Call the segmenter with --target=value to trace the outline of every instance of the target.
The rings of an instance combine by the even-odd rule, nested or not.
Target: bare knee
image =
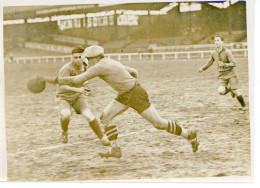
[[[149,121],[155,128],[160,129],[164,129],[166,124],[169,122],[165,119],[163,118],[162,118],[158,115],[159,116],[155,116],[151,117],[151,116],[147,118],[148,117],[144,118]]]
[[[62,120],[66,120],[70,119],[70,117],[71,111],[68,109],[63,109],[65,110],[61,110],[60,113],[60,117]]]
[[[161,125],[162,124],[160,120],[156,119],[158,120],[153,120],[155,121],[151,122],[154,127],[158,129],[161,129],[162,128]]]
[[[221,95],[225,95],[226,93],[226,88],[222,86],[220,87],[218,87],[218,93]]]
[[[142,113],[141,116],[149,122],[156,128],[159,129],[164,129],[166,125],[167,127],[168,121],[166,119],[162,118],[161,117],[154,107],[153,106],[152,104],[149,108]]]
[[[236,96],[240,96],[241,94],[241,92],[237,89],[233,89],[232,91]]]
[[[95,118],[95,117],[90,110],[91,109],[84,109],[84,111],[83,109],[81,113],[84,118],[89,122],[93,121]]]
[[[153,124],[154,127],[158,129],[165,129],[165,124],[167,124],[168,123],[166,119],[160,118],[161,119],[157,119]]]

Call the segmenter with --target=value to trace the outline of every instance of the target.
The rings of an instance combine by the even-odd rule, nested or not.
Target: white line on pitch
[[[20,154],[24,154],[31,153],[41,150],[50,150],[59,148],[63,147],[67,147],[80,144],[83,144],[87,141],[80,141],[82,142],[77,142],[70,144],[62,144],[51,146],[41,148],[33,149],[35,150],[20,151],[15,153],[7,154],[7,156],[15,156]],[[146,129],[142,129],[144,130],[132,132],[120,135],[119,136],[119,137],[123,137],[134,134],[144,132],[148,130]],[[97,139],[96,139],[94,140],[99,140]]]

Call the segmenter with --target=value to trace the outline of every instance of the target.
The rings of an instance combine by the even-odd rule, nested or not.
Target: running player
[[[190,141],[194,153],[198,150],[197,131],[193,128],[187,130],[175,122],[169,119],[165,119],[161,117],[155,108],[150,102],[146,90],[137,82],[137,71],[134,69],[123,65],[119,62],[104,57],[104,49],[100,46],[93,45],[85,49],[83,56],[90,67],[87,71],[74,77],[65,77],[53,78],[57,83],[70,85],[81,84],[90,79],[97,77],[103,80],[115,90],[118,92],[118,96],[113,100],[108,105],[104,110],[100,118],[105,128],[105,132],[111,144],[111,147],[109,151],[98,154],[102,157],[113,157],[120,158],[122,154],[117,138],[118,136],[117,126],[112,123],[113,118],[125,111],[130,107],[137,111],[141,116],[149,122],[156,128],[165,130],[172,134],[178,135]]]
[[[99,123],[88,107],[87,96],[90,91],[88,87],[88,81],[83,83],[75,84],[73,87],[65,85],[59,85],[56,96],[60,114],[60,122],[62,131],[61,138],[62,143],[68,143],[68,127],[70,120],[71,112],[71,108],[73,108],[77,114],[81,114],[89,123],[90,126],[94,132],[98,137],[103,145],[110,145],[110,144],[106,136],[105,137]],[[74,76],[86,71],[86,65],[81,57],[82,53],[84,49],[79,47],[72,50],[72,61],[66,64],[60,69],[59,73],[59,77]],[[44,79],[50,83],[54,83],[52,80]]]
[[[232,97],[236,97],[242,107],[240,110],[247,110],[244,100],[243,95],[242,97],[241,93],[238,88],[238,78],[235,69],[236,65],[235,60],[232,55],[231,51],[224,47],[223,44],[223,36],[217,35],[214,37],[215,43],[215,50],[213,50],[210,57],[204,66],[198,70],[200,73],[208,69],[214,62],[218,63],[218,70],[219,74],[218,79],[219,80],[218,85],[218,93],[221,95],[225,95],[230,92]]]

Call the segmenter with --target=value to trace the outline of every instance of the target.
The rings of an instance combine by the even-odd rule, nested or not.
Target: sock
[[[117,139],[118,137],[118,133],[116,125],[112,125],[105,127],[105,134],[107,135],[108,139],[110,142],[112,147],[120,147]]]
[[[181,127],[174,121],[169,120],[168,123],[168,127],[167,131],[172,134],[174,134],[180,136],[182,132],[182,127]]]
[[[181,136],[185,138],[187,138],[188,137],[188,133],[187,129],[182,128],[182,131]]]
[[[243,98],[241,94],[240,96],[237,96],[237,100],[238,100],[242,107],[245,107],[245,103]]]
[[[183,138],[187,138],[189,134],[187,129],[186,129],[179,125],[174,121],[168,120],[168,127],[167,131],[172,134],[179,135],[177,136],[182,136]]]
[[[103,136],[103,133],[101,129],[100,125],[96,118],[92,121],[90,122],[89,123],[89,124],[91,128],[98,137],[100,140]]]
[[[70,120],[69,118],[64,118],[66,119],[61,120],[63,119],[60,119],[61,129],[62,127],[63,132],[67,133],[66,132],[68,131],[68,127]]]

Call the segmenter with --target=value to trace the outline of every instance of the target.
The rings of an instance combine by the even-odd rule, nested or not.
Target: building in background
[[[76,46],[86,46],[97,44],[103,45],[108,53],[137,52],[172,51],[194,50],[203,48],[203,46],[212,43],[212,36],[217,33],[224,35],[226,43],[232,43],[231,47],[238,48],[242,48],[246,47],[247,36],[246,9],[246,1],[227,1],[225,2],[194,2],[180,3],[176,2],[168,3],[164,2],[152,3],[133,3],[106,5],[93,4],[81,5],[14,7],[4,7],[4,52],[5,56],[12,53],[16,56],[27,56],[26,49],[33,49],[38,51],[35,54],[49,55],[55,54],[57,55],[70,54],[71,49]],[[30,50],[31,55],[34,52]]]

